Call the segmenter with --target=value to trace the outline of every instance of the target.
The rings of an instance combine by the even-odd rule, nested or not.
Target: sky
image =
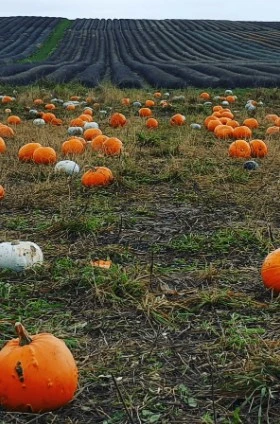
[[[258,21],[279,21],[280,13],[280,0],[183,0],[90,0],[13,0],[1,2],[0,16],[42,16],[65,17],[69,19],[83,18],[128,19],[196,19]]]

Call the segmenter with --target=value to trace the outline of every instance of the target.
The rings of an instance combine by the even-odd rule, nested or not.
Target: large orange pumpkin
[[[254,139],[249,142],[251,149],[251,156],[253,157],[257,157],[262,158],[266,156],[268,152],[268,149],[266,143],[262,140],[258,139]]]
[[[5,104],[15,101],[14,100],[11,96],[9,96],[6,95],[2,97],[2,103]]]
[[[70,127],[83,127],[86,121],[85,121],[82,119],[78,117],[79,118],[76,118],[70,121]]]
[[[109,120],[109,124],[114,128],[121,127],[123,127],[127,122],[126,116],[121,113],[115,112],[117,113],[113,113]]]
[[[251,149],[249,143],[245,140],[241,140],[236,140],[231,143],[228,150],[229,156],[239,158],[250,158],[251,156]]]
[[[154,100],[151,100],[149,99],[145,101],[145,106],[149,108],[153,107],[154,105],[155,107],[155,103]]]
[[[1,136],[0,139],[0,153],[4,153],[6,150],[6,146],[5,142]]]
[[[18,156],[19,160],[24,161],[32,161],[33,159],[33,154],[36,149],[40,147],[41,147],[41,145],[40,143],[32,142],[24,145],[20,148],[18,152]]]
[[[34,150],[33,157],[33,161],[37,164],[52,164],[56,162],[57,160],[57,155],[55,151],[52,147],[45,147],[41,146]]]
[[[121,152],[123,148],[123,144],[121,140],[115,137],[110,137],[105,140],[102,147],[103,147],[103,150],[106,155],[111,156],[120,155]]]
[[[269,253],[264,260],[264,261],[261,268],[261,273],[262,279],[264,284],[267,288],[275,290],[276,292],[280,292],[280,248],[277,249]]]
[[[73,399],[78,383],[78,372],[76,364],[72,354],[64,342],[53,335],[49,333],[43,333],[30,336],[20,322],[16,323],[15,326],[18,337],[7,342],[0,352],[0,405],[8,410],[23,412],[37,412],[50,411],[58,408],[64,405]]]
[[[114,178],[112,173],[110,169],[106,167],[102,166],[100,167],[96,167],[89,170],[84,173],[82,177],[81,181],[84,186],[89,188],[90,187],[107,186],[112,183]]]

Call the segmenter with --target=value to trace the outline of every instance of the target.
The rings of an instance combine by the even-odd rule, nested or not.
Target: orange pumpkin
[[[147,128],[151,129],[158,128],[159,124],[157,120],[154,118],[148,118],[145,124]]]
[[[139,116],[142,117],[150,117],[152,115],[152,111],[151,109],[147,107],[142,107],[144,108],[140,108],[138,112]]]
[[[184,115],[178,113],[178,114],[173,115],[170,119],[170,124],[173,126],[181,126],[185,124],[186,119]]]
[[[217,126],[220,125],[221,125],[221,123],[220,119],[216,118],[214,119],[213,119],[209,121],[208,120],[207,129],[210,131],[214,131]]]
[[[233,134],[233,130],[234,131],[232,127],[227,125],[219,125],[215,127],[214,132],[214,133],[217,138],[224,139],[232,138]]]
[[[44,102],[42,99],[38,98],[33,100],[34,105],[38,106],[43,104]]]
[[[7,138],[13,138],[15,134],[12,128],[8,127],[7,125],[1,124],[0,125],[0,137]]]
[[[154,106],[155,106],[155,102],[156,101],[152,100],[149,99],[145,101],[145,106],[149,108],[150,108]]]
[[[98,128],[90,128],[86,130],[85,130],[83,135],[85,140],[89,141],[95,138],[96,136],[101,135],[102,135],[102,131]]]
[[[225,109],[225,110],[220,111],[220,117],[224,117],[228,118],[233,119],[234,117],[233,113],[229,110]]]
[[[205,100],[209,100],[210,98],[210,94],[206,92],[203,92],[199,94],[199,98]]]
[[[234,103],[236,101],[236,97],[231,95],[227,95],[229,96],[226,96],[226,101],[228,101],[230,103]]]
[[[66,110],[71,111],[75,110],[76,108],[77,107],[73,104],[69,104],[66,106]]]
[[[103,167],[96,167],[89,170],[84,173],[81,180],[82,184],[86,187],[90,187],[107,186],[112,183],[114,178],[112,173],[110,169],[106,167],[102,166]]]
[[[84,114],[82,114],[77,118],[81,119],[86,122],[92,122],[93,120],[92,116],[88,114],[82,113]]]
[[[19,117],[15,115],[10,115],[7,119],[7,123],[13,125],[18,125],[22,122],[21,121],[20,117]]]
[[[85,123],[86,122],[82,119],[80,118],[76,118],[70,121],[70,127],[83,127]]]
[[[0,187],[0,200],[2,200],[5,196],[5,190],[3,186],[1,184]]]
[[[227,125],[233,127],[231,128],[235,128],[239,126],[240,126],[239,122],[235,120],[231,119],[227,122]]]
[[[54,126],[61,126],[63,123],[64,122],[60,119],[55,117],[55,118],[51,120],[50,124]]]
[[[56,162],[57,160],[57,155],[55,151],[52,147],[45,147],[41,146],[34,150],[33,157],[33,161],[37,164],[52,164]]]
[[[76,364],[71,352],[63,341],[48,333],[43,333],[30,336],[20,322],[16,323],[15,327],[18,337],[7,342],[0,352],[0,366],[1,370],[0,387],[0,403],[5,409],[20,412],[37,412],[50,411],[58,408],[71,401],[77,388],[78,380],[78,372]]]
[[[280,129],[280,127],[276,126],[270,126],[272,127],[268,127],[266,131],[266,135],[270,135],[274,134],[279,133]]]
[[[214,106],[212,110],[214,111],[212,112],[215,112],[223,110],[223,107],[221,105],[217,105],[215,106]]]
[[[12,97],[8,96],[3,96],[2,101],[3,104],[7,104],[8,103],[13,102],[14,99]]]
[[[85,145],[79,139],[75,138],[71,138],[71,139],[65,141],[62,145],[62,151],[64,155],[69,154],[81,154],[83,153],[85,149]]]
[[[155,92],[154,95],[155,99],[156,97],[157,99],[162,97],[162,96],[161,92]]]
[[[81,97],[77,95],[72,95],[71,97],[70,95],[70,100],[75,101],[79,101]]]
[[[246,126],[240,126],[233,129],[233,138],[238,139],[244,139],[249,138],[252,136],[252,132],[251,129]]]
[[[51,113],[52,112],[48,112],[46,113],[42,113],[41,118],[42,116],[42,119],[47,123],[51,123],[55,118],[56,120],[56,118],[55,114]]]
[[[254,129],[259,127],[259,123],[258,123],[257,119],[253,118],[248,118],[243,121],[243,125],[244,125],[251,129]]]
[[[264,260],[261,269],[261,275],[264,285],[268,288],[273,290],[277,292],[280,292],[280,248],[278,248],[267,255]]]
[[[113,113],[109,120],[109,125],[113,127],[113,128],[122,127],[127,123],[127,120],[125,116],[121,113],[115,112],[117,113]]]
[[[278,119],[278,115],[276,114],[267,114],[265,117],[266,120],[270,122],[276,122],[274,121]]]
[[[36,149],[40,147],[41,147],[41,145],[40,143],[32,142],[24,145],[20,148],[18,152],[18,156],[19,160],[24,161],[32,161],[33,159],[33,154]]]
[[[279,117],[274,121],[274,125],[280,127],[280,118]]]
[[[4,153],[6,150],[6,146],[5,142],[1,136],[0,139],[0,153]]]
[[[48,110],[52,110],[56,109],[56,107],[53,103],[49,103],[45,105],[44,108]]]
[[[243,139],[239,140],[236,140],[231,143],[229,147],[228,152],[230,157],[243,158],[250,158],[251,156],[251,151],[250,144],[245,140],[241,140]]]
[[[109,137],[105,135],[101,134],[92,139],[90,143],[92,148],[92,150],[96,151],[103,152],[103,144]]]
[[[123,148],[123,144],[121,140],[115,137],[110,137],[105,140],[103,144],[103,150],[106,155],[111,156],[120,155],[121,152]]]
[[[130,105],[130,99],[126,97],[127,98],[122,98],[121,100],[121,104],[128,106]]]
[[[268,149],[266,143],[262,140],[258,139],[254,139],[249,142],[251,149],[251,156],[253,157],[257,157],[262,158],[266,156],[268,152]]]
[[[83,112],[84,115],[88,115],[93,116],[93,112],[91,108],[85,108]]]

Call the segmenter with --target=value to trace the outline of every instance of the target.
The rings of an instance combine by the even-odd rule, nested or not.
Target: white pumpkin
[[[33,120],[33,124],[37,126],[43,126],[47,123],[44,121],[45,120],[41,118],[37,118]]]
[[[0,243],[0,268],[9,269],[18,272],[22,271],[35,265],[43,262],[43,254],[40,247],[36,244],[32,242],[28,241],[15,241],[11,242],[4,242]]]
[[[81,136],[83,133],[83,128],[81,127],[69,127],[67,131],[68,135],[73,136]]]
[[[69,160],[61,160],[63,161],[59,161],[55,166],[55,172],[62,172],[67,174],[68,175],[72,175],[76,173],[79,173],[80,169],[78,164],[76,162]]]
[[[190,126],[190,128],[197,130],[200,130],[201,129],[201,125],[197,123],[191,123]]]
[[[86,122],[84,125],[84,130],[86,130],[90,128],[99,128],[99,124],[96,122]]]

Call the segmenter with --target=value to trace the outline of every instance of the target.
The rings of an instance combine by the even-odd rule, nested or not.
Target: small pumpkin
[[[152,129],[158,128],[159,124],[157,119],[151,117],[147,119],[145,124],[147,128]]]
[[[186,118],[185,116],[179,113],[175,114],[170,118],[170,124],[173,126],[181,126],[185,124]]]
[[[15,115],[10,115],[7,119],[7,123],[11,125],[17,125],[21,124],[21,118],[19,116]]]
[[[127,106],[131,105],[130,104],[130,99],[127,97],[121,99],[121,104]]]
[[[3,124],[0,124],[0,137],[7,138],[13,138],[15,134],[14,130],[8,126]]]
[[[255,129],[259,127],[259,123],[258,123],[257,119],[253,118],[248,118],[243,121],[243,125],[244,125],[251,129]]]
[[[42,117],[43,120],[47,123],[51,123],[52,121],[52,120],[56,119],[56,118],[55,114],[54,114],[50,112],[46,113],[42,113],[41,117]]]
[[[0,153],[4,153],[6,150],[6,144],[2,137],[0,137]]]
[[[64,341],[49,333],[41,333],[30,336],[20,322],[17,322],[14,327],[19,338],[8,341],[0,352],[0,366],[1,370],[0,385],[0,402],[1,406],[8,410],[22,412],[41,412],[54,410],[66,404],[73,399],[78,383],[78,370],[72,354],[64,342]]]
[[[280,248],[278,248],[267,255],[264,260],[261,269],[261,275],[264,285],[268,288],[273,290],[277,292],[280,292]]]
[[[152,110],[150,108],[146,107],[143,107],[139,109],[138,113],[141,118],[148,117],[150,117],[152,114]]]
[[[109,137],[103,142],[103,146],[102,147],[105,154],[109,156],[113,156],[120,155],[122,151],[123,147],[123,144],[121,140],[116,137]]]
[[[0,200],[2,200],[5,196],[5,190],[3,186],[1,184],[0,187]]]
[[[37,164],[46,164],[46,165],[55,163],[57,160],[57,155],[55,151],[52,147],[48,147],[42,146],[34,150],[33,157],[33,161]]]
[[[233,137],[233,133],[234,129],[230,126],[221,124],[221,125],[216,126],[214,130],[214,133],[217,138],[224,139],[232,138]]]
[[[209,93],[207,92],[203,92],[199,94],[199,98],[203,100],[210,100],[211,97]]]
[[[93,139],[99,135],[102,135],[102,131],[98,128],[90,128],[85,130],[83,135],[85,140],[89,141]]]
[[[64,173],[68,175],[72,175],[78,173],[79,173],[80,169],[78,164],[76,162],[69,160],[64,160],[60,161],[56,164],[54,169],[56,173]]]
[[[33,154],[36,149],[40,147],[41,147],[41,145],[40,143],[32,142],[24,145],[19,149],[18,154],[18,159],[22,161],[32,161],[33,159]]]
[[[44,104],[44,102],[41,98],[37,98],[33,100],[33,104],[37,106]]]
[[[99,152],[103,152],[103,144],[109,137],[105,135],[101,134],[97,136],[90,141],[91,147],[93,151]]]
[[[109,120],[109,125],[114,128],[121,127],[125,126],[127,122],[126,116],[121,113],[116,112],[114,113],[113,113]]]
[[[2,103],[5,104],[12,102],[15,100],[13,97],[6,95],[5,94],[2,98]]]
[[[249,142],[251,149],[251,156],[255,158],[257,158],[255,157],[261,158],[265,157],[268,153],[268,148],[266,144],[263,140],[258,139],[254,139]]]
[[[145,106],[149,108],[150,108],[155,106],[155,101],[150,99],[149,99],[145,101]]]
[[[269,135],[278,134],[280,130],[280,127],[276,126],[270,126],[272,127],[268,127],[266,131],[266,135]]]
[[[84,186],[89,188],[92,187],[107,186],[111,184],[112,183],[114,179],[112,171],[108,168],[103,166],[99,167],[96,167],[89,170],[84,173],[82,177],[81,181]]]
[[[78,118],[74,118],[76,119],[72,119],[70,122],[70,127],[83,127],[86,121],[82,120],[84,119]]]
[[[243,158],[250,158],[251,156],[251,151],[250,144],[245,140],[241,140],[243,139],[239,140],[236,140],[231,143],[229,147],[228,152],[230,157]]]
[[[242,126],[240,126],[233,129],[233,138],[238,139],[242,139],[251,138],[252,134],[252,132],[250,128],[244,125]]]
[[[56,109],[56,106],[52,103],[49,103],[45,104],[44,108],[47,110],[52,110]]]
[[[71,138],[68,140],[64,141],[61,148],[64,155],[71,154],[81,154],[84,152],[85,148],[85,146],[83,142],[77,138]]]

